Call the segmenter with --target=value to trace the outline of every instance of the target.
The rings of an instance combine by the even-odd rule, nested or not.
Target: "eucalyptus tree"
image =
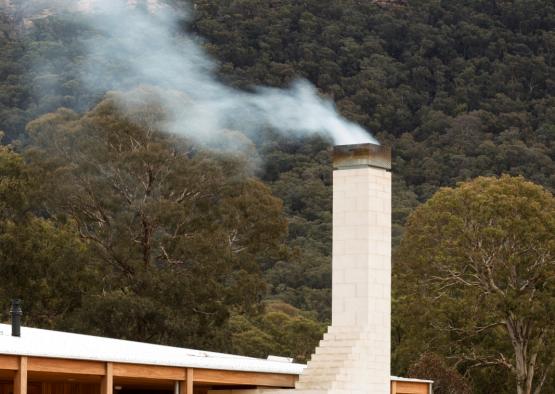
[[[43,169],[48,213],[59,220],[67,219],[76,222],[80,237],[94,251],[94,265],[101,274],[102,291],[88,299],[89,310],[83,318],[84,330],[98,330],[102,334],[168,343],[178,343],[226,350],[228,345],[227,323],[231,313],[257,314],[265,289],[260,268],[261,264],[279,255],[287,224],[282,215],[282,202],[270,194],[269,189],[252,176],[252,166],[248,156],[253,151],[226,153],[209,151],[178,136],[161,131],[167,115],[155,100],[135,101],[124,109],[120,95],[114,93],[109,95],[89,112],[81,115],[67,109],[61,109],[31,122],[28,128],[34,144],[27,152],[28,161]]]
[[[395,270],[397,277],[406,286],[399,290],[405,306],[399,307],[407,316],[412,307],[417,328],[411,333],[426,337],[433,348],[456,360],[458,367],[470,373],[475,368],[495,367],[505,369],[511,376],[518,394],[540,394],[554,373],[555,353],[555,229],[555,198],[549,191],[521,177],[503,176],[499,178],[481,177],[452,188],[441,189],[429,201],[417,208],[408,221],[406,232],[398,253]]]
[[[40,183],[33,168],[25,163],[23,157],[9,145],[0,146],[0,278],[0,321],[9,320],[10,299],[19,298],[24,302],[24,324],[46,328],[68,328],[71,324],[72,317],[81,308],[83,295],[91,291],[96,291],[94,274],[86,269],[87,248],[77,235],[74,222],[58,222],[42,215]]]

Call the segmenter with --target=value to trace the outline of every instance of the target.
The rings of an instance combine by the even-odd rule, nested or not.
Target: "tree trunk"
[[[515,370],[517,381],[517,394],[532,394],[536,363],[537,354],[530,355],[529,352],[530,338],[529,340],[530,328],[529,324],[524,321],[510,318],[508,319],[506,324],[509,335],[510,335],[515,355]]]

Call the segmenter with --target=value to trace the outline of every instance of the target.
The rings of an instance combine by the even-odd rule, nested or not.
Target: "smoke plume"
[[[375,139],[361,127],[341,117],[332,102],[319,96],[313,86],[307,81],[297,81],[288,89],[256,87],[249,92],[229,87],[216,78],[217,65],[205,52],[198,37],[183,33],[183,22],[188,20],[188,15],[167,4],[150,0],[144,7],[130,7],[127,0],[89,0],[83,3],[89,11],[84,19],[96,33],[86,41],[87,57],[82,72],[82,78],[89,88],[101,92],[109,90],[128,90],[142,84],[181,93],[188,100],[175,100],[176,94],[160,95],[161,103],[169,114],[166,131],[185,135],[200,142],[210,142],[218,139],[222,130],[231,129],[240,130],[248,134],[269,127],[284,134],[298,135],[321,134],[331,138],[335,144],[376,143]]]

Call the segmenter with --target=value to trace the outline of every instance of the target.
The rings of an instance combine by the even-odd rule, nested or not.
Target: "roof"
[[[21,337],[11,337],[11,325],[0,324],[0,354],[85,360],[139,364],[184,367],[207,369],[285,374],[301,374],[306,365],[226,354],[122,340],[25,327],[21,327]]]
[[[301,375],[306,365],[286,362],[287,358],[273,357],[269,360],[235,355],[159,345],[94,336],[25,327],[21,327],[21,337],[11,337],[11,325],[5,324],[0,324],[0,354],[9,355],[20,355],[55,358],[154,365],[208,369]],[[391,376],[391,381],[399,381],[429,383],[434,381]],[[274,361],[281,359],[285,361]]]
[[[435,381],[431,380],[427,380],[411,378],[405,378],[401,377],[391,376],[391,380],[394,381],[403,382],[422,383],[426,383],[431,384]]]

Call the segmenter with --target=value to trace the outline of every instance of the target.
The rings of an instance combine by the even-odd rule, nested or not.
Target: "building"
[[[206,393],[209,389],[228,388],[263,387],[292,388],[304,365],[186,349],[105,338],[22,327],[20,337],[13,336],[10,325],[0,325],[0,381],[3,386],[1,394],[9,394],[11,385],[14,394],[90,394],[95,393],[112,394],[116,391],[122,394],[139,393],[147,391],[162,394],[177,392],[181,394],[191,393],[194,380],[195,393]]]
[[[268,360],[141,343],[28,328],[23,328],[18,336],[18,315],[14,313],[13,326],[0,324],[0,394],[113,394],[116,390],[122,394],[137,394],[149,392],[156,394],[287,394],[293,391],[299,394],[423,394],[431,392],[431,382],[390,377],[391,277],[391,156],[389,148],[371,144],[338,146],[334,150],[332,289],[332,323],[307,366],[276,358]]]

